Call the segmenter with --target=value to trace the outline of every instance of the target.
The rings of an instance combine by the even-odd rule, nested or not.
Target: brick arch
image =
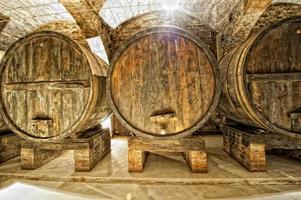
[[[301,4],[287,3],[277,3],[270,5],[259,18],[249,34],[249,36],[253,35],[259,31],[263,30],[271,25],[280,21],[284,19],[289,18],[295,16],[301,16]]]
[[[113,43],[111,48],[113,53],[127,40],[137,33],[154,26],[167,25],[177,26],[178,27],[186,30],[192,33],[202,39],[204,43],[208,45],[213,52],[216,52],[216,44],[215,46],[216,38],[216,32],[211,26],[195,17],[185,12],[179,11],[174,15],[169,14],[166,12],[159,11],[154,11],[145,13],[132,18],[124,22],[114,29],[112,36]]]
[[[80,44],[90,49],[90,48],[86,40],[85,34],[82,31],[78,24],[72,21],[64,20],[58,20],[50,22],[43,24],[37,27],[33,32],[39,31],[43,31],[48,30],[55,31],[65,35],[70,38],[76,41]]]

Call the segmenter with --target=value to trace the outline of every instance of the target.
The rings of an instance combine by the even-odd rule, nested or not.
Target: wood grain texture
[[[21,138],[13,133],[14,132],[7,132],[5,133],[1,133],[0,136],[0,163],[4,162],[15,157],[20,156],[21,142]]]
[[[146,137],[182,137],[191,134],[206,122],[215,108],[219,95],[219,75],[215,63],[215,59],[205,45],[188,32],[172,27],[159,27],[152,28],[138,34],[128,41],[125,46],[116,53],[110,70],[107,88],[112,109],[115,111],[116,116],[126,128],[136,134]]]
[[[205,144],[204,140],[200,137],[190,137],[186,138],[159,140],[161,139],[152,139],[136,137],[129,137],[128,140],[128,149],[131,150],[155,151],[174,152],[178,152],[199,151],[203,151],[205,148]]]
[[[169,25],[178,27],[190,32],[198,37],[206,44],[207,44],[214,54],[216,53],[216,30],[214,29],[208,24],[184,11],[177,10],[176,15],[172,15],[168,12],[162,12],[162,10],[158,11],[153,11],[144,13],[131,18],[124,22],[120,24],[113,30],[112,35],[112,45],[111,47],[113,52],[117,51],[119,47],[123,45],[123,43],[132,37],[136,34],[142,31],[155,26]]]
[[[163,140],[157,139],[152,139],[137,137],[128,137],[128,168],[129,172],[143,172],[144,165],[147,159],[147,156],[149,152],[181,153],[185,157],[188,164],[192,172],[197,173],[206,173],[208,169],[207,154],[205,151],[205,142],[203,138],[199,137],[193,137],[173,139],[167,139]]]
[[[61,150],[42,150],[37,147],[38,146],[32,147],[25,147],[22,143],[27,141],[22,141],[21,156],[21,169],[28,170],[33,170],[38,168],[49,162],[62,154],[64,152]]]
[[[111,148],[111,141],[110,132],[99,127],[92,130],[87,131],[82,135],[80,137],[75,139],[69,138],[64,139],[59,141],[43,143],[32,142],[27,140],[22,140],[22,151],[21,158],[22,168],[27,169],[35,169],[43,165],[48,162],[60,154],[57,154],[67,150],[74,150],[74,163],[75,171],[89,171],[106,155],[110,152]]]
[[[203,151],[187,151],[189,152],[185,152],[185,156],[187,163],[188,163],[190,168],[192,172],[197,173],[207,173],[208,171],[208,162],[207,153]]]
[[[266,163],[265,142],[256,140],[251,136],[255,134],[253,134],[247,130],[238,129],[234,127],[224,126],[221,129],[223,133],[224,149],[225,151],[239,162],[251,172],[262,172],[266,171]]]
[[[144,165],[146,161],[147,153],[147,152],[140,150],[128,150],[128,171],[131,172],[143,172]]]
[[[4,120],[1,115],[0,118],[0,134],[3,133],[10,131],[9,130],[9,129]],[[0,51],[0,61],[1,61],[5,53],[4,51]]]
[[[105,91],[105,78],[107,67],[105,63],[96,58],[94,54],[70,39],[63,35],[52,31],[43,31],[30,34],[16,42],[7,52],[2,60],[1,69],[1,112],[6,122],[12,130],[24,138],[35,141],[44,141],[61,139],[72,135],[76,137],[86,130],[93,128],[99,125],[101,120],[109,115],[109,109],[106,102]]]
[[[301,55],[300,51],[301,45],[301,35],[297,33],[301,26],[301,17],[284,20],[278,23],[250,38],[241,45],[224,57],[220,64],[220,66],[223,76],[223,91],[221,97],[221,101],[219,105],[219,109],[226,117],[250,126],[260,127],[269,131],[291,136],[292,137],[301,138],[301,128],[300,124],[301,120],[298,116],[301,111],[301,84],[300,80],[301,64]]]

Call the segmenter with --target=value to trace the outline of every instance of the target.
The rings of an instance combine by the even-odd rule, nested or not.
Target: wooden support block
[[[301,149],[273,149],[273,153],[280,154],[288,157],[291,158],[298,160],[301,160]]]
[[[147,152],[162,152],[183,153],[192,172],[198,173],[202,173],[207,172],[208,168],[207,158],[207,154],[205,152],[205,142],[202,138],[198,137],[183,138],[175,139],[151,139],[136,137],[130,137],[128,140],[128,168],[129,172],[143,172],[143,168],[146,161],[147,156]]]
[[[96,164],[107,154],[110,152],[111,148],[111,140],[109,131],[105,130],[107,131],[103,131],[96,133],[96,134],[89,137],[87,142],[90,144],[88,148],[80,149],[75,149],[74,152],[75,167],[75,171],[91,171]]]
[[[111,139],[109,131],[96,128],[97,129],[90,130],[83,134],[78,138],[75,139],[69,138],[56,142],[39,143],[35,143],[26,141],[22,141],[21,158],[21,163],[22,169],[35,169],[45,164],[61,154],[63,150],[74,150],[74,159],[75,171],[90,171],[97,163],[100,160],[111,150]]]
[[[192,172],[197,173],[206,173],[208,172],[208,168],[207,153],[203,151],[190,151],[185,153],[186,160],[188,164],[189,165]]]
[[[266,170],[266,162],[265,145],[263,142],[259,142],[251,133],[246,132],[246,130],[237,129],[233,127],[223,126],[222,129],[224,141],[224,150],[244,166],[251,172],[258,172]]]
[[[250,165],[248,167],[250,171],[265,171],[266,169],[266,159],[265,150],[265,146],[266,145],[262,144],[251,143],[246,150],[247,159],[246,160],[246,165]]]
[[[36,169],[42,166],[57,157],[62,154],[62,150],[43,150],[42,148],[43,144],[39,144],[33,143],[26,141],[22,141],[21,156],[21,168],[31,170]]]
[[[137,150],[128,150],[128,171],[131,172],[143,172],[144,165],[146,160],[146,153],[145,151]]]
[[[8,132],[4,133],[0,133],[0,163],[4,162],[15,157],[20,156],[21,148],[21,140],[18,136],[11,132]]]

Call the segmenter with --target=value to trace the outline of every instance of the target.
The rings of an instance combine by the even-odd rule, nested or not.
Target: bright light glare
[[[161,0],[161,2],[163,9],[167,10],[168,11],[173,11],[179,9],[179,2],[181,1],[177,0]]]
[[[108,117],[103,121],[101,122],[102,128],[106,129],[110,129],[111,127],[111,119],[112,118]]]

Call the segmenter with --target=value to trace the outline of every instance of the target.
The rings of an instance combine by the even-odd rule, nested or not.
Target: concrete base
[[[227,126],[223,126],[222,129],[224,141],[224,150],[244,166],[251,172],[258,172],[266,170],[266,163],[265,144],[254,139],[251,133],[247,132],[246,130],[238,129],[233,127]]]
[[[21,143],[21,139],[18,136],[11,132],[6,132],[4,133],[0,133],[0,163],[4,162],[13,158],[20,156]]]
[[[169,140],[150,139],[135,137],[130,137],[128,140],[128,168],[129,172],[143,172],[144,165],[147,158],[148,152],[163,152],[184,153],[187,162],[192,172],[199,173],[206,173],[208,170],[207,158],[207,154],[205,151],[205,142],[202,138],[198,137],[184,138]]]
[[[60,142],[42,143],[35,143],[27,141],[22,141],[21,160],[21,165],[22,169],[34,169],[38,168],[60,155],[65,150],[74,150],[74,161],[75,171],[89,171],[95,166],[98,161],[106,155],[110,151],[111,147],[111,141],[110,134],[108,130],[95,129],[88,131],[78,138],[74,139],[67,138]]]

